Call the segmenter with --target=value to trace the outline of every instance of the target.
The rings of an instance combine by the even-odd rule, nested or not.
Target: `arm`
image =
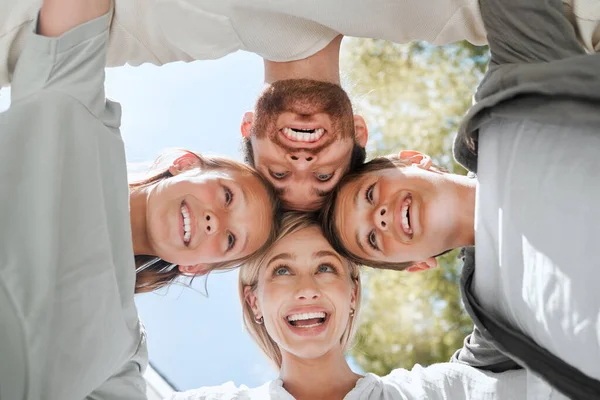
[[[99,17],[109,12],[111,4],[111,0],[44,0],[39,19],[38,34],[49,37],[58,37],[75,27]]]

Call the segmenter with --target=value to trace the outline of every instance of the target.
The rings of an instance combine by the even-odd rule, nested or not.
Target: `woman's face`
[[[266,330],[282,351],[302,359],[314,359],[322,356],[334,349],[340,349],[340,341],[350,321],[350,314],[356,305],[357,288],[350,274],[347,264],[332,248],[323,236],[318,227],[309,227],[289,235],[275,244],[267,256],[266,260],[259,273],[259,281],[254,293],[246,289],[247,299],[256,316],[263,317]]]
[[[341,189],[336,203],[335,218],[336,229],[344,246],[350,253],[367,260],[402,263],[407,262],[435,261],[432,257],[452,247],[457,225],[456,211],[460,201],[450,174],[424,169],[415,164],[400,168],[392,168],[371,172],[346,185]]]
[[[146,222],[149,241],[157,256],[169,262],[183,266],[191,266],[235,260],[249,255],[259,249],[268,238],[272,223],[272,214],[271,201],[263,184],[254,176],[235,171],[221,170],[205,171],[198,168],[194,168],[159,182],[149,193],[147,200]]]

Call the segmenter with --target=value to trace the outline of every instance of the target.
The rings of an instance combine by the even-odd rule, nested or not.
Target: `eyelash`
[[[228,239],[228,244],[227,251],[231,250],[235,245],[236,241],[236,237],[233,233],[229,232],[227,237]]]
[[[225,192],[225,206],[227,207],[231,205],[234,200],[234,194],[232,190],[227,186],[226,185],[222,185],[223,188]],[[227,251],[230,251],[235,245],[236,241],[236,237],[233,233],[229,232],[227,236],[228,243],[227,246]]]
[[[367,236],[367,242],[372,249],[376,251],[380,250],[376,244],[376,241],[375,230],[371,230]],[[365,196],[364,194],[365,199],[369,204],[373,204],[373,191],[376,184],[376,182],[372,183],[374,184],[369,185],[365,191]],[[373,238],[374,240],[371,239]]]
[[[328,271],[326,272],[337,273],[337,269],[332,265],[327,263],[324,263],[319,265],[318,270],[322,267],[327,267],[331,269],[333,271]]]
[[[327,272],[333,273],[337,273],[337,269],[331,264],[327,263],[323,263],[318,266],[317,271],[318,272],[321,267],[327,267],[331,269],[331,271],[323,272],[321,273],[329,273]],[[276,273],[282,269],[286,269],[288,273],[290,272],[288,266],[282,264],[278,266],[273,269],[273,275],[276,276],[281,276],[284,274],[280,275]]]
[[[373,250],[378,251],[379,249],[377,245],[376,244],[376,240],[375,231],[373,230],[368,234],[367,239],[367,241],[369,245]],[[370,240],[373,236],[374,240]]]
[[[278,276],[277,271],[281,270],[279,269],[283,269],[285,268],[289,273],[289,267],[288,267],[285,265],[279,265],[273,269],[273,274],[274,276]]]
[[[228,186],[224,185],[223,184],[223,188],[225,192],[225,198],[226,200],[225,205],[228,206],[232,203],[234,199],[234,195],[230,188]],[[229,200],[226,199],[229,197]]]
[[[373,190],[376,183],[374,183],[367,187],[367,188],[365,192],[365,197],[366,201],[370,204],[372,204],[373,200],[372,194],[373,196]]]

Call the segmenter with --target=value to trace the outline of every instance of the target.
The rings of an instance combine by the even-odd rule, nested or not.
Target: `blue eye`
[[[373,202],[373,191],[375,184],[374,182],[373,184],[369,186],[365,192],[365,199],[366,199],[368,203],[372,204]]]
[[[274,271],[274,275],[289,275],[290,273],[289,268],[285,266],[279,266],[281,267],[277,267]]]
[[[269,172],[273,178],[280,180],[286,177],[289,173],[290,172],[277,172],[269,170]]]
[[[319,174],[315,174],[315,176],[319,181],[324,182],[328,181],[333,177],[333,173],[329,174],[325,173],[317,173]]]
[[[368,238],[368,242],[371,247],[376,251],[380,249],[379,248],[377,245],[376,234],[375,230],[373,230],[369,233]]]
[[[321,273],[336,272],[336,270],[332,265],[328,264],[320,264],[318,268],[318,272]]]
[[[233,193],[227,186],[223,185],[223,187],[225,194],[225,205],[228,206],[230,205],[233,200],[234,196]]]
[[[227,249],[228,251],[232,249],[235,245],[236,241],[236,237],[233,233],[229,232],[227,235],[228,245],[227,244]]]

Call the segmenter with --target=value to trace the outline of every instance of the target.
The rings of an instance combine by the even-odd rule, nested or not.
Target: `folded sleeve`
[[[100,117],[105,113],[106,103],[104,88],[106,57],[109,29],[112,11],[105,15],[76,27],[56,38],[42,36],[37,33],[38,18],[30,25],[23,51],[16,65],[11,92],[12,103],[17,103],[31,96],[45,92],[50,92],[67,95],[75,99],[82,104],[96,117]]]
[[[484,338],[475,325],[473,332],[464,339],[463,347],[455,352],[451,358],[450,362],[460,363],[481,369],[493,372],[501,372],[523,368],[509,357],[504,354],[490,341]]]

